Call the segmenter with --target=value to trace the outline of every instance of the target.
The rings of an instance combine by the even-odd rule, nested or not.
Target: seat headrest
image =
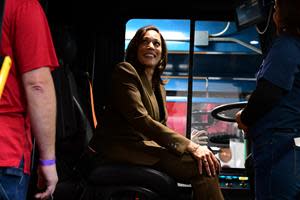
[[[68,27],[64,26],[63,27],[57,28],[55,38],[55,46],[57,51],[57,55],[64,65],[71,65],[74,61],[77,55],[77,46],[76,41],[74,37]]]

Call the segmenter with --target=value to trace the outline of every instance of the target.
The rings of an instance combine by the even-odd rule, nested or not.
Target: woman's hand
[[[238,125],[238,128],[243,130],[245,134],[246,133],[248,132],[248,127],[244,124],[242,123],[241,118],[241,114],[243,110],[240,110],[240,111],[236,113],[235,118],[236,116],[236,121]]]
[[[201,174],[203,173],[203,169],[205,169],[208,175],[211,176],[213,175],[214,176],[220,172],[221,167],[220,163],[213,153],[205,146],[202,146],[198,145],[191,141],[189,145],[188,146],[188,150],[198,162],[199,172]]]

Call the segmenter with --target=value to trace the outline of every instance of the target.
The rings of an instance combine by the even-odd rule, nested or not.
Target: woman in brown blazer
[[[129,44],[126,53],[125,62],[119,63],[113,71],[112,82],[112,90],[110,102],[107,108],[101,124],[97,129],[89,145],[91,149],[101,154],[101,162],[119,162],[146,165],[165,172],[179,181],[190,182],[193,188],[195,200],[216,200],[223,199],[218,180],[218,175],[220,168],[220,164],[212,152],[205,146],[200,146],[166,126],[167,115],[165,99],[166,95],[161,75],[167,64],[167,49],[165,41],[159,30],[153,26],[147,26],[139,29]]]

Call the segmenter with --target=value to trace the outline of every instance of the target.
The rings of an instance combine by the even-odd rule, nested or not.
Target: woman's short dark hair
[[[277,0],[276,3],[277,11],[279,15],[279,17],[277,20],[277,31],[279,34],[282,33],[286,33],[300,37],[300,0]]]
[[[138,72],[144,71],[144,66],[138,61],[138,57],[137,54],[138,48],[141,43],[143,39],[143,37],[146,33],[147,31],[152,30],[156,31],[160,36],[162,46],[162,50],[161,61],[156,68],[154,72],[153,78],[153,82],[156,86],[157,83],[163,83],[161,79],[161,76],[166,67],[167,63],[167,56],[168,52],[165,40],[160,32],[158,28],[152,25],[147,25],[149,26],[140,27],[142,28],[138,29],[134,36],[129,43],[125,53],[125,61],[128,62],[134,66]]]

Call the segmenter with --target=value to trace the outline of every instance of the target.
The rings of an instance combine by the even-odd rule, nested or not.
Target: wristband
[[[56,160],[55,159],[49,160],[45,160],[39,159],[39,165],[44,166],[48,166],[56,164]]]

